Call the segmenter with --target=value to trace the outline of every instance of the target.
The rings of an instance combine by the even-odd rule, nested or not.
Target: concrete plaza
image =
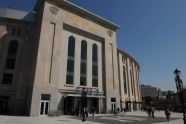
[[[155,112],[155,119],[148,119],[147,117],[147,113],[145,112],[129,112],[123,115],[113,116],[115,115],[109,114],[103,114],[95,115],[95,117],[89,117],[85,119],[87,120],[86,122],[82,122],[81,119],[81,117],[68,116],[61,116],[51,117],[45,116],[41,117],[29,117],[11,116],[0,116],[0,124],[83,124],[81,123],[88,124],[114,124],[112,123],[119,124],[121,123],[126,124],[124,123],[129,124],[183,124],[182,118],[182,114],[180,113],[171,113],[171,120],[168,122],[167,122],[163,111],[159,112]]]

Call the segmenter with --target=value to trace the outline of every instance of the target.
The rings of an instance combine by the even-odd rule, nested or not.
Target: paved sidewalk
[[[137,116],[147,116],[147,112],[141,111],[136,111],[134,112],[127,112],[126,115]],[[160,112],[156,111],[154,113],[155,117],[165,117],[165,115],[164,111],[158,111]],[[182,115],[184,114],[180,113],[171,112],[171,117],[181,118],[184,116]]]
[[[154,123],[152,124],[183,124],[183,115],[184,114],[180,113],[171,112],[171,117],[174,118],[179,118],[179,119],[168,121],[170,122],[166,122]],[[125,114],[124,115],[136,116],[147,117],[147,113],[143,111],[137,111],[133,112],[128,112]],[[155,117],[165,117],[165,115],[164,111],[155,111]],[[112,114],[98,114],[94,116],[102,116],[109,115],[107,116],[112,115],[114,114]]]
[[[75,117],[70,116],[66,116],[62,115],[64,116],[48,117],[49,116],[43,117],[28,117],[10,116],[0,116],[0,124],[105,124],[103,123],[91,122],[87,120],[86,122],[82,122],[81,119],[81,117],[75,119]],[[156,124],[183,124],[182,115],[181,113],[171,113],[171,117],[173,118],[174,117],[179,118],[177,119],[169,122],[153,123]],[[147,113],[145,112],[127,112],[126,115],[133,118],[135,121],[135,119],[139,119],[139,117],[147,117]],[[103,118],[110,118],[114,114],[97,114],[94,116],[103,116]],[[162,111],[160,112],[155,112],[155,117],[165,117],[164,112]]]
[[[80,120],[76,119],[72,119],[72,116],[63,116],[51,117],[45,116],[47,117],[27,117],[11,116],[0,116],[0,124],[100,124],[102,123],[97,123],[86,121],[87,122],[83,122]]]
[[[184,114],[180,113],[171,112],[171,116],[169,117],[181,118],[179,119],[178,119],[167,122],[153,123],[154,124],[184,124],[183,121],[183,115]],[[137,116],[147,116],[147,113],[142,111],[138,111],[136,112],[127,112],[126,115]],[[154,115],[155,113],[155,117],[165,117],[165,115],[164,111],[158,111],[160,112],[156,111],[155,111]]]
[[[155,124],[184,124],[183,121],[183,119],[176,119],[178,120],[173,120],[169,122],[165,122],[157,123],[152,123]]]

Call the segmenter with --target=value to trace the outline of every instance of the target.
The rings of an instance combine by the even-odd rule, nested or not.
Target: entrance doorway
[[[41,96],[40,107],[40,115],[48,115],[50,108],[50,95],[46,94],[42,94]]]
[[[116,108],[116,98],[111,98],[111,107],[113,113]]]
[[[0,96],[0,114],[6,115],[9,114],[9,100],[10,100],[9,96]]]
[[[40,104],[40,115],[48,115],[49,109],[49,103],[51,102],[42,100]]]
[[[99,111],[99,99],[97,98],[87,98],[84,100],[80,97],[67,97],[65,98],[64,99],[64,114],[67,115],[81,115],[82,112],[81,111],[83,106],[85,106],[88,110],[89,113],[91,113],[91,108],[95,107],[94,108],[96,113],[100,112]]]
[[[64,100],[64,110],[65,110],[64,114],[67,115],[73,115],[75,110],[74,109],[74,98],[72,97],[66,97]]]
[[[88,99],[88,101],[89,105],[88,103],[89,113],[92,113],[91,109],[94,108],[95,109],[95,113],[99,113],[99,99],[97,98],[92,98]]]

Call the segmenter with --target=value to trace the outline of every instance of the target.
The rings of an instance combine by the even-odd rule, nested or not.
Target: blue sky
[[[121,26],[121,27],[117,32],[117,43],[118,47],[126,51],[134,57],[139,63],[141,67],[141,83],[146,84],[150,84],[158,87],[164,90],[170,89],[175,90],[174,76],[173,72],[176,67],[182,71],[181,77],[185,85],[186,79],[186,0],[69,0],[72,2],[88,10]],[[36,0],[1,0],[0,7],[12,7],[23,10],[32,10],[33,7]]]

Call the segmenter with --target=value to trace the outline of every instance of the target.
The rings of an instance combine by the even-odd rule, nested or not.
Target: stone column
[[[127,64],[126,68],[127,67],[126,69],[127,73],[127,84],[128,88],[127,86],[128,92],[129,100],[131,100],[132,96],[131,81],[131,79],[130,75],[131,77],[130,72],[130,68],[131,70],[129,58],[128,57],[126,62]]]
[[[99,92],[100,90],[103,91],[102,84],[102,44],[99,44],[98,47],[98,82]]]
[[[99,115],[103,110],[103,98],[98,98],[99,102]]]
[[[74,86],[80,86],[80,69],[81,55],[81,38],[76,36],[75,39],[75,51],[74,66]]]
[[[131,104],[131,112],[133,112],[134,111],[133,106],[134,108],[133,102],[129,104]]]
[[[87,85],[88,87],[92,87],[92,43],[88,41],[87,42]]]
[[[135,101],[137,98],[137,94],[138,94],[137,90],[137,86],[136,73],[136,69],[134,61],[132,64],[132,68],[133,78],[133,82],[134,96]]]

